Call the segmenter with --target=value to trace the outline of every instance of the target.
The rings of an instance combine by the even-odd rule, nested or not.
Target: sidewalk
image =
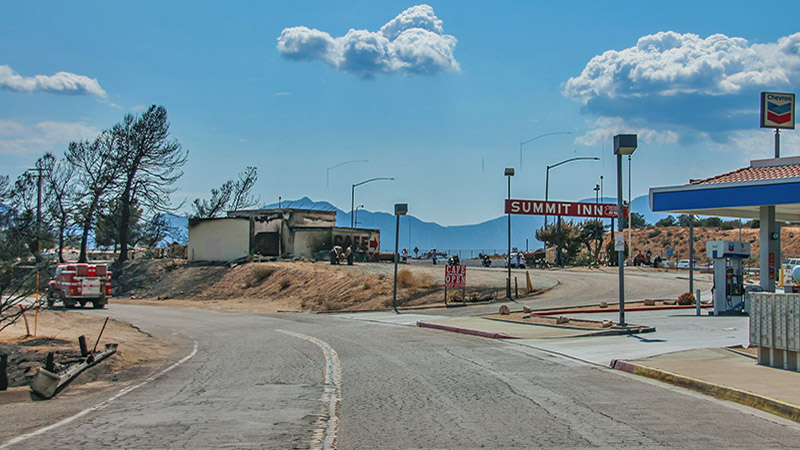
[[[587,336],[585,331],[527,324],[515,324],[474,317],[445,318],[441,317],[424,317],[419,319],[418,326],[487,337],[513,339],[514,344],[527,346],[673,384],[719,398],[740,403],[800,422],[800,373],[757,365],[756,358],[724,348],[738,345],[747,346],[749,339],[749,318],[744,316],[696,316],[693,310],[662,310],[658,311],[630,311],[626,313],[626,322],[653,326],[657,329],[653,333],[618,336]],[[568,317],[597,320],[608,319],[618,320],[617,311],[588,314],[569,314]]]
[[[633,361],[614,360],[611,364],[612,368],[655,379],[693,390],[722,399],[736,402],[778,415],[789,420],[800,422],[800,373],[792,371],[757,365],[755,358],[725,348],[711,348],[684,351]]]

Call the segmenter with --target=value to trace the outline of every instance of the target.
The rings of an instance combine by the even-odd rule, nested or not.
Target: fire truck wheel
[[[101,301],[96,301],[94,302],[93,303],[93,308],[96,309],[101,309],[105,308],[105,303],[104,303]]]
[[[66,308],[75,308],[76,306],[76,302],[74,301],[66,301],[65,299],[64,303],[63,303]]]

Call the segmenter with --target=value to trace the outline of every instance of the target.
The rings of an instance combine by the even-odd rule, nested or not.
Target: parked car
[[[800,266],[800,258],[789,258],[786,263],[782,264],[782,267],[791,269],[797,266]]]
[[[526,268],[526,262],[524,254],[522,252],[516,253],[517,252],[512,252],[509,257],[505,262],[504,267],[509,267],[509,260],[512,267],[517,268],[517,255],[519,255],[519,268]]]
[[[677,269],[683,269],[688,270],[690,267],[690,260],[688,259],[681,259],[677,264]],[[693,268],[698,269],[699,267],[697,261],[693,261],[692,264],[693,264]]]

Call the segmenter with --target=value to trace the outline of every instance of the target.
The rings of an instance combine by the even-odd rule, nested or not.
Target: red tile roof
[[[691,182],[690,185],[695,185],[725,183],[743,182],[752,181],[781,179],[785,178],[800,177],[800,164],[790,164],[786,165],[781,165],[758,167],[746,167],[730,172],[705,179]]]

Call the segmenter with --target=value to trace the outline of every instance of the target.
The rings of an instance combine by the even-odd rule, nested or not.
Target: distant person
[[[404,263],[408,263],[408,253],[407,249],[404,248],[402,251],[401,256],[401,262]]]
[[[339,264],[339,261],[340,255],[342,251],[342,247],[337,245],[331,249],[330,254],[330,261],[331,265],[335,265]]]
[[[432,251],[432,261],[433,265],[436,265],[437,263],[437,252],[435,248]]]
[[[347,264],[352,266],[353,264],[354,254],[351,247],[349,245],[345,253],[346,261],[347,259]]]
[[[519,252],[517,252],[516,255],[515,268],[520,268],[521,256]]]

